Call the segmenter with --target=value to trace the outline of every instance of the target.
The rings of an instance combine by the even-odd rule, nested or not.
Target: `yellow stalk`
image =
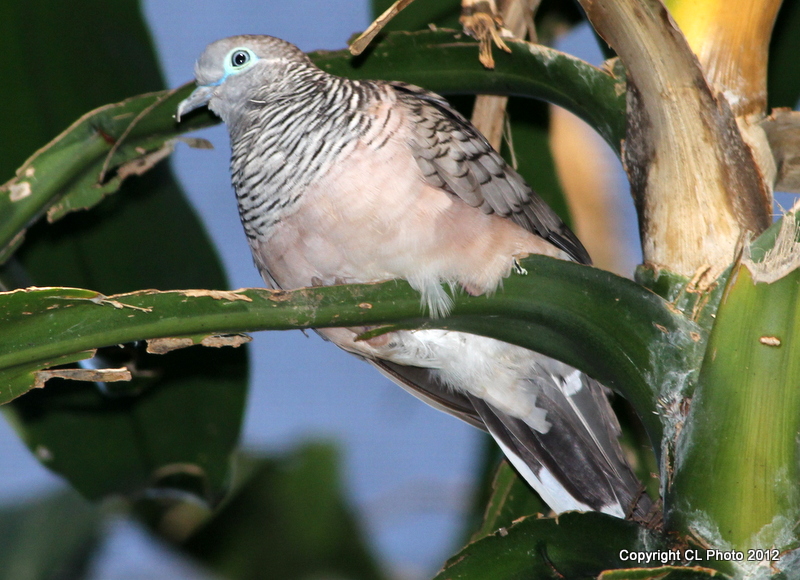
[[[736,116],[755,114],[761,116],[766,108],[766,82],[768,49],[774,22],[781,4],[781,0],[668,0],[666,4],[685,36],[694,53],[698,56],[708,81],[716,92],[721,92],[725,94]]]

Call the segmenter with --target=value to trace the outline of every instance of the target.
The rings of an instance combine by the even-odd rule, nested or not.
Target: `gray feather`
[[[444,98],[436,94],[406,83],[394,82],[388,83],[397,90],[399,98],[413,113],[418,137],[410,144],[418,160],[425,160],[423,171],[428,176],[433,168],[438,177],[429,181],[433,184],[446,189],[473,207],[482,207],[511,219],[526,229],[541,236],[566,252],[577,262],[588,264],[592,262],[584,247],[553,210],[538,196],[515,170],[509,167],[483,136],[459,113],[450,107]]]

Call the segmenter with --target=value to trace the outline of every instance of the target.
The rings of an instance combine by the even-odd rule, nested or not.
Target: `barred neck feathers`
[[[353,81],[325,73],[309,62],[293,62],[278,79],[252,92],[235,117],[227,121],[230,130],[232,151],[231,170],[239,205],[240,215],[248,238],[263,239],[270,236],[270,228],[294,211],[309,184],[318,180],[335,164],[345,160],[358,140],[370,128],[369,104],[380,98],[381,91],[378,84],[367,81]]]

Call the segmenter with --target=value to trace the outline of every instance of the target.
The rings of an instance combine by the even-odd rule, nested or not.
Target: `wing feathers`
[[[555,213],[501,157],[473,125],[449,106],[442,97],[415,86],[395,82],[387,84],[395,89],[399,101],[406,106],[413,125],[414,136],[410,145],[424,176],[428,182],[449,192],[473,207],[479,207],[488,214],[493,212],[509,218],[522,227],[546,239],[564,251],[577,262],[590,264],[590,258],[580,242]]]

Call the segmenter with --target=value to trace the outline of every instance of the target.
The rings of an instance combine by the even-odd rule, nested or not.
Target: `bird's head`
[[[305,54],[292,44],[271,36],[242,35],[222,39],[208,45],[197,61],[195,67],[196,88],[191,95],[180,103],[177,110],[176,119],[200,107],[207,106],[228,124],[235,109],[252,98],[265,86],[281,80],[291,66],[311,64]]]

